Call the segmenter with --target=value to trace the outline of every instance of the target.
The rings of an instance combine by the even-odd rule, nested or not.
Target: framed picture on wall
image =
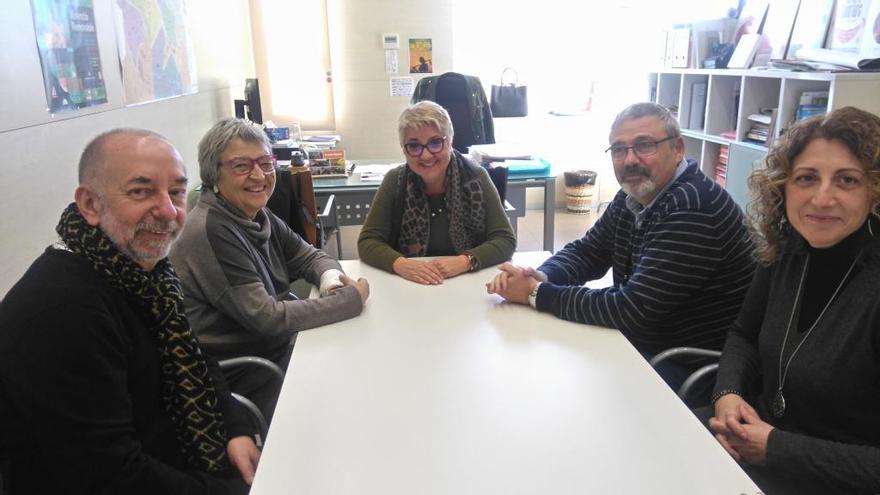
[[[409,73],[433,73],[432,39],[428,38],[409,38],[410,69]]]

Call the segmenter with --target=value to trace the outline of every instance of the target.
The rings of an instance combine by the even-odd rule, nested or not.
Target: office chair
[[[696,357],[713,358],[717,361],[702,366],[688,376],[679,388],[677,394],[685,403],[690,396],[691,392],[699,382],[714,375],[717,371],[719,367],[720,351],[711,350],[691,347],[675,347],[661,352],[655,355],[648,363],[655,368],[663,362],[669,359],[684,357]]]
[[[338,228],[338,221],[335,221],[335,197],[331,195],[321,212],[317,211],[312,177],[308,169],[297,167],[291,167],[290,169],[278,169],[275,189],[267,204],[268,208],[286,223],[309,243],[320,249],[325,247],[327,237],[336,234],[337,258],[341,256],[341,240]]]
[[[438,76],[427,77],[420,80],[411,99],[412,104],[424,100],[433,101],[445,108],[450,116],[454,132],[453,147],[465,155],[472,144],[488,144],[495,143],[494,126],[488,101],[478,77],[449,72]]]
[[[507,184],[509,175],[509,171],[507,167],[503,166],[484,166],[489,174],[490,179],[497,190],[503,206],[515,235],[517,234],[517,219],[515,207],[506,201]]]
[[[10,469],[10,465],[9,461],[5,460],[0,460],[0,495],[5,495],[9,492],[8,488],[8,484]]]
[[[283,370],[272,361],[260,357],[250,356],[244,356],[223,360],[218,362],[220,368],[224,371],[239,367],[248,366],[252,366],[265,369],[274,375],[279,379],[279,388],[281,382],[283,382],[285,374]],[[248,410],[259,431],[255,436],[255,442],[258,447],[262,447],[264,439],[268,432],[269,426],[265,416],[258,406],[249,399],[237,393],[230,394]]]

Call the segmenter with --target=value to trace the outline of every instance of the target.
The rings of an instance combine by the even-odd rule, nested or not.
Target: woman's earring
[[[214,185],[212,189],[215,194],[219,194],[219,189],[217,185]]]

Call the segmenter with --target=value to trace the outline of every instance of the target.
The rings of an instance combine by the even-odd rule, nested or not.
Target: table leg
[[[543,218],[544,222],[544,245],[543,249],[552,253],[555,252],[554,248],[555,208],[555,185],[556,187],[555,177],[550,177],[545,179],[544,194],[544,214]]]

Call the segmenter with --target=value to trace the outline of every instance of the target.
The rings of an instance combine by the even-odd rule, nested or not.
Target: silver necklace
[[[785,348],[795,314],[797,310],[810,260],[810,255],[808,254],[799,283],[793,307],[780,351],[778,377],[778,389],[772,402],[772,412],[774,417],[779,418],[784,416],[786,409],[786,404],[783,392],[783,388],[791,362],[801,347],[816,327],[842,288],[853,269],[861,256],[861,251],[856,257],[841,281],[816,319],[809,328],[800,342],[795,348],[789,357],[783,370],[783,360]]]

